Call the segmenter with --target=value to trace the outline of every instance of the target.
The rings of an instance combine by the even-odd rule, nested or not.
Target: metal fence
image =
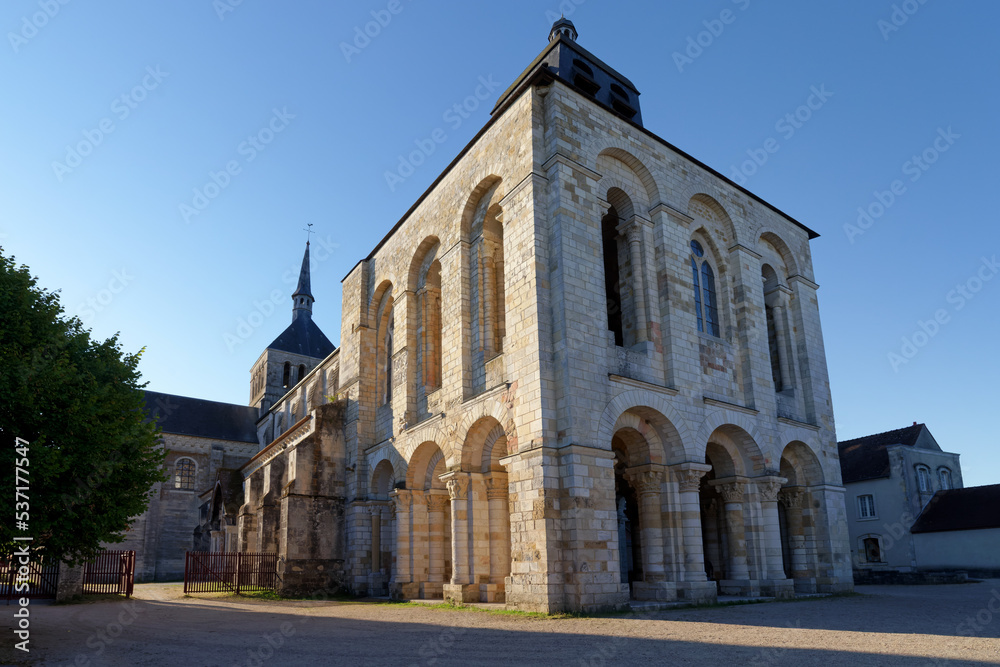
[[[35,599],[56,598],[58,584],[59,563],[57,559],[46,559],[36,554],[32,554],[28,563],[23,565],[20,561],[21,556],[9,555],[0,556],[0,599],[6,599],[9,604],[10,599],[26,598]]]
[[[83,590],[84,595],[105,594],[117,594],[129,597],[133,594],[136,551],[104,551],[99,553],[93,561],[87,563],[84,575]]]
[[[238,594],[249,591],[275,590],[278,584],[277,569],[277,553],[199,552],[188,552],[186,554],[184,585],[184,592],[229,592]]]

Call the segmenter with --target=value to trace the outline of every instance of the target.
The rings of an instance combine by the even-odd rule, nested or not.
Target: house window
[[[705,258],[705,253],[701,244],[695,240],[691,240],[690,247],[692,252],[690,260],[692,269],[693,283],[698,330],[716,337],[720,337],[720,331],[714,272],[710,264]]]
[[[880,536],[874,535],[861,537],[862,545],[862,551],[865,562],[872,563],[880,563],[884,562],[882,556],[882,546]]]
[[[916,468],[919,492],[926,493],[931,491],[930,469],[922,465]]]
[[[947,490],[952,488],[951,473],[949,469],[943,467],[938,470],[939,482],[940,488],[943,490]]]
[[[192,459],[188,458],[180,458],[175,462],[174,471],[174,485],[175,489],[186,490],[193,490],[195,481],[196,465]]]
[[[859,519],[872,519],[877,517],[874,500],[874,496],[871,494],[857,496],[858,508],[858,515]]]

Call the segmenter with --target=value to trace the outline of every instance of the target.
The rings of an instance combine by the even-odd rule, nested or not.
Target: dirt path
[[[433,609],[410,605],[300,601],[270,601],[212,596],[184,597],[179,584],[138,585],[134,601],[114,600],[63,606],[31,604],[31,653],[13,650],[13,605],[0,612],[5,630],[0,662],[5,665],[176,665],[187,667],[210,665],[542,665],[559,664],[589,666],[624,664],[761,666],[766,665],[867,665],[1000,664],[1000,579],[976,584],[910,587],[858,587],[863,596],[658,612],[642,615],[551,619],[460,610]]]

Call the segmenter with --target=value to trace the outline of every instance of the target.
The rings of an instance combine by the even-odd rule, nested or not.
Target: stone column
[[[815,580],[809,570],[805,550],[806,539],[802,512],[804,493],[800,487],[785,487],[779,493],[778,500],[785,509],[787,520],[789,551],[790,551],[791,573],[797,592],[815,592]],[[811,591],[805,590],[811,587]]]
[[[422,593],[425,598],[437,597],[442,595],[442,588],[444,584],[445,566],[445,531],[449,529],[445,524],[444,518],[446,507],[451,501],[447,493],[438,491],[427,491],[426,500],[428,519],[428,577]]]
[[[636,491],[639,499],[639,524],[643,573],[643,581],[633,583],[633,593],[636,600],[676,600],[676,588],[672,581],[668,583],[664,566],[664,551],[661,508],[662,498],[663,470],[645,467],[625,471],[625,478]]]
[[[729,552],[729,560],[727,570],[727,579],[722,581],[720,585],[722,593],[732,595],[755,595],[759,593],[758,583],[750,580],[747,557],[745,524],[743,506],[746,488],[743,482],[729,479],[715,480],[709,483],[720,492],[724,501],[724,510]]]
[[[644,268],[641,255],[642,224],[639,218],[635,217],[624,226],[624,232],[630,251],[630,261],[632,266],[634,303],[636,316],[636,342],[644,342],[648,340],[648,323],[645,306]]]
[[[390,580],[390,595],[398,599],[415,598],[418,593],[414,591],[413,580],[413,556],[411,510],[413,503],[413,495],[411,491],[399,489],[393,493],[396,517],[395,524],[395,542],[396,560]]]
[[[683,463],[670,467],[678,481],[684,558],[684,580],[678,587],[678,594],[682,599],[698,602],[716,601],[716,585],[708,581],[705,572],[702,532],[701,528],[700,485],[701,478],[712,469],[710,465],[695,463]]]
[[[775,334],[777,339],[778,357],[782,387],[782,391],[792,389],[795,383],[791,371],[791,366],[788,351],[791,342],[788,335],[785,317],[785,308],[782,301],[772,307],[772,316],[775,328]]]
[[[368,594],[372,596],[384,595],[386,582],[385,577],[381,570],[381,517],[382,507],[371,505],[365,509],[370,516],[371,528],[370,563]]]
[[[762,587],[762,594],[782,598],[794,597],[794,583],[784,573],[780,535],[779,517],[777,504],[779,492],[788,479],[774,476],[765,476],[754,480],[759,493],[763,524],[762,529],[762,539],[766,574]]]
[[[510,575],[510,522],[508,502],[508,480],[506,474],[493,472],[487,479],[487,492],[489,519],[490,553],[490,582],[487,588],[487,602],[504,602],[504,579]]]
[[[469,539],[470,524],[469,509],[469,495],[470,478],[468,473],[452,472],[441,476],[445,481],[451,501],[452,561],[452,575],[450,584],[444,584],[444,599],[461,603],[479,601],[478,590],[473,591],[472,572],[470,566]]]

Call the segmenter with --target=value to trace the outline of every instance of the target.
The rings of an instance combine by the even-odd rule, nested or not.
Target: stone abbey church
[[[640,601],[710,601],[720,594],[776,596],[851,590],[852,576],[844,497],[810,246],[816,233],[644,128],[637,89],[629,80],[578,44],[574,24],[563,18],[552,27],[548,45],[500,97],[488,122],[380,243],[343,278],[340,348],[313,323],[308,244],[289,326],[253,364],[248,407],[148,392],[147,403],[162,425],[171,476],[129,532],[145,579],[179,578],[186,549],[277,552],[283,590],[305,592],[338,587],[355,594],[495,602],[531,611],[593,611]]]

